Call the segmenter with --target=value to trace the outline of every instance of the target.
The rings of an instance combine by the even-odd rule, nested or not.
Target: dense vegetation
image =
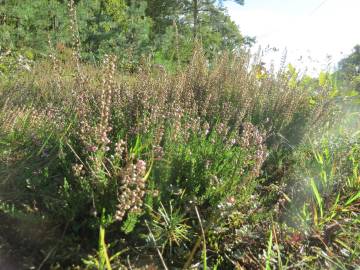
[[[277,70],[263,68],[260,56],[251,56],[243,47],[250,43],[243,38],[220,4],[214,1],[128,1],[98,0],[70,2],[69,7],[62,1],[34,0],[30,1],[4,1],[0,3],[0,58],[0,266],[5,269],[335,269],[357,269],[360,265],[360,182],[359,61],[359,51],[357,46],[352,54],[342,61],[334,74],[323,72],[316,78],[300,74],[289,64]]]
[[[252,44],[252,39],[241,35],[237,26],[226,13],[221,1],[209,0],[184,1],[170,0],[161,1],[155,0],[98,0],[76,1],[44,0],[28,0],[22,1],[0,1],[0,51],[19,51],[30,59],[38,58],[48,54],[51,47],[49,43],[65,57],[70,53],[69,47],[78,47],[82,59],[95,63],[106,54],[112,54],[118,56],[118,66],[124,70],[133,71],[140,62],[150,58],[157,63],[165,65],[169,68],[173,68],[174,63],[186,63],[190,61],[197,36],[201,40],[207,56],[212,59],[222,50],[238,50],[243,44]],[[235,1],[242,5],[243,1]]]

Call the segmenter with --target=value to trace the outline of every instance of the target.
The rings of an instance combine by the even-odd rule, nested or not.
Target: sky
[[[305,70],[309,73],[315,74],[322,70],[330,70],[334,68],[339,60],[351,53],[352,49],[356,44],[360,44],[360,0],[245,0],[245,6],[240,6],[231,1],[226,1],[226,5],[229,14],[239,27],[243,35],[251,36],[255,36],[257,41],[256,48],[259,46],[265,51],[264,61],[268,63],[274,59],[274,65],[279,63],[275,59],[280,59],[286,49],[287,57],[287,61],[295,65],[298,69]],[[267,47],[279,49],[278,51],[266,50]]]

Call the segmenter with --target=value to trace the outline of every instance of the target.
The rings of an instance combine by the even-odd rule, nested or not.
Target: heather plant
[[[167,143],[166,138],[163,148],[165,153],[163,161],[169,164],[164,166],[162,162],[158,162],[156,167],[154,167],[154,172],[160,180],[160,189],[164,191],[160,194],[166,199],[173,197],[173,193],[183,197],[187,201],[196,201],[197,204],[209,204],[210,207],[215,207],[223,200],[238,193],[242,186],[246,186],[247,182],[259,176],[262,164],[266,157],[266,148],[263,143],[263,138],[260,132],[249,123],[244,124],[243,134],[228,133],[228,127],[221,123],[211,127],[206,122],[203,128],[194,125],[186,130],[182,138],[174,138]],[[171,187],[170,192],[166,192],[166,186]]]
[[[208,267],[215,266],[221,269],[239,264],[251,267],[272,266],[274,254],[278,254],[277,262],[285,264],[287,255],[296,260],[296,253],[305,238],[293,228],[294,224],[301,224],[310,236],[315,230],[324,230],[335,217],[345,215],[334,210],[338,207],[352,211],[357,198],[358,156],[357,142],[344,140],[329,150],[330,142],[312,139],[312,147],[308,148],[306,138],[315,138],[314,126],[319,133],[331,126],[330,117],[338,109],[335,83],[325,75],[317,82],[301,76],[290,65],[278,71],[259,69],[260,60],[244,52],[226,53],[209,63],[199,47],[188,66],[171,73],[164,70],[155,70],[146,61],[136,74],[118,73],[116,56],[106,56],[99,67],[83,63],[77,51],[63,62],[54,52],[49,61],[35,62],[31,70],[14,75],[14,79],[1,86],[0,95],[0,143],[1,200],[28,216],[41,215],[57,228],[63,229],[61,242],[73,247],[71,255],[63,264],[79,263],[80,255],[89,268],[100,264],[107,268],[121,265],[115,259],[117,253],[123,264],[125,257],[116,252],[129,248],[130,263],[138,250],[130,245],[137,246],[146,256],[158,250],[168,267],[189,266],[199,261]],[[55,250],[46,245],[51,252],[44,264],[49,265],[64,254],[59,243]],[[157,245],[149,247],[141,236],[148,234],[145,219]],[[302,186],[305,177],[296,183],[295,171],[310,175],[313,179]],[[89,250],[97,248],[96,256],[88,257]],[[292,214],[292,208],[303,209],[303,213]],[[351,254],[356,255],[356,245],[351,242]],[[349,222],[345,225],[352,231],[357,227]],[[351,150],[345,159],[342,147]],[[318,225],[313,226],[316,212]],[[102,244],[96,245],[98,234]],[[273,252],[269,249],[272,244],[276,245]],[[82,252],[74,248],[79,244]],[[344,198],[350,189],[352,194]],[[39,253],[35,258],[44,258]]]

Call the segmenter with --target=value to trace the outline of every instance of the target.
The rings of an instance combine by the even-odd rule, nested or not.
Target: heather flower
[[[89,153],[90,152],[96,152],[98,149],[98,147],[94,145],[90,146],[88,148]]]
[[[205,135],[205,136],[209,134],[210,130],[210,126],[208,122],[205,122],[203,126],[203,131]]]
[[[85,170],[82,169],[84,168],[83,164],[74,164],[72,167],[73,172],[76,177],[80,177],[81,175],[85,174]]]
[[[162,147],[158,145],[159,146],[155,146],[153,147],[154,157],[155,160],[160,160],[162,159],[164,155],[164,151]]]
[[[146,162],[142,160],[137,160],[136,164],[131,163],[127,165],[120,177],[122,178],[120,182],[121,186],[119,190],[117,210],[115,216],[115,220],[122,220],[127,211],[135,212],[139,211],[143,203],[143,198],[145,195],[145,181],[144,177],[146,172]]]
[[[233,206],[236,202],[236,200],[234,196],[229,196],[231,197],[227,198],[226,202],[228,206]]]

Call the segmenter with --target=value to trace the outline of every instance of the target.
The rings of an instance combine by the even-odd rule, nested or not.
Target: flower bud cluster
[[[248,159],[253,162],[253,167],[251,173],[254,177],[258,177],[260,174],[261,168],[267,156],[267,151],[264,139],[265,135],[260,133],[260,132],[255,126],[250,123],[243,123],[243,130],[241,140],[241,146],[244,148],[250,149],[254,148],[256,150],[249,155]]]
[[[102,147],[105,152],[109,150],[108,144],[112,141],[108,138],[108,134],[112,129],[109,124],[110,116],[110,110],[112,101],[112,97],[114,85],[114,78],[116,66],[115,64],[116,58],[109,59],[111,57],[106,56],[104,61],[106,76],[104,76],[103,83],[101,98],[101,107],[100,124],[97,131],[98,138],[98,142]]]
[[[143,198],[145,194],[145,183],[146,163],[142,160],[138,160],[134,165],[131,161],[124,169],[123,173],[121,176],[121,187],[119,190],[117,210],[115,216],[115,220],[121,221],[125,215],[127,211],[134,212],[140,211],[143,202]]]
[[[153,147],[154,157],[155,160],[160,160],[162,159],[164,155],[164,151],[162,147],[158,145]]]
[[[73,172],[76,177],[79,177],[85,174],[85,172],[83,164],[74,164],[72,167]]]
[[[203,125],[202,130],[203,128],[203,133],[206,137],[209,133],[210,131],[210,126],[208,122],[206,121]]]
[[[163,139],[164,138],[165,130],[164,125],[161,125],[156,131],[155,137],[154,140],[155,145],[159,145]]]
[[[124,152],[125,154],[126,148],[126,142],[124,140],[120,139],[115,145],[114,153],[116,157],[120,158],[121,159],[122,159]]]

